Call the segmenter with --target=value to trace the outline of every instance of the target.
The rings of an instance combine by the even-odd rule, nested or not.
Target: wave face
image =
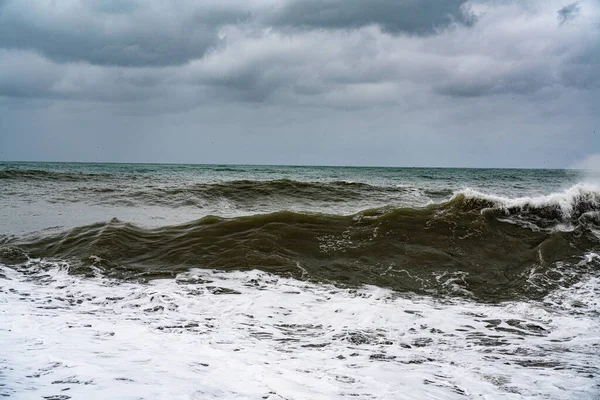
[[[231,218],[210,216],[184,224],[157,228],[146,228],[115,219],[49,235],[45,234],[21,239],[6,239],[4,252],[0,254],[0,262],[13,262],[22,256],[17,248],[26,252],[29,257],[77,260],[72,272],[89,274],[95,271],[123,279],[169,277],[194,267],[229,271],[258,269],[268,272],[314,281],[356,286],[367,284],[420,293],[461,294],[489,300],[503,300],[515,297],[539,298],[569,279],[575,281],[579,275],[598,267],[596,262],[582,263],[582,255],[599,247],[600,193],[580,185],[561,194],[529,199],[511,199],[482,195],[470,190],[456,193],[449,201],[420,208],[401,208],[387,207],[367,210],[349,216],[291,212],[287,211]],[[559,263],[568,274],[555,272]]]
[[[350,203],[356,206],[375,203],[381,205],[391,202],[410,204],[419,200],[425,205],[433,199],[442,199],[452,194],[452,190],[445,188],[424,190],[408,185],[385,185],[379,186],[366,183],[340,180],[316,181],[299,181],[286,178],[261,180],[240,179],[194,183],[194,178],[173,184],[168,178],[141,175],[123,174],[114,175],[95,173],[83,173],[51,172],[40,170],[0,170],[0,180],[4,179],[23,189],[46,184],[55,189],[47,194],[53,203],[76,202],[114,206],[157,206],[175,208],[185,207],[208,208],[212,207],[216,210],[225,207],[253,210],[266,209],[275,204],[279,205],[283,208],[296,208],[300,206],[312,206],[317,209]],[[32,193],[25,189],[21,195],[26,198]],[[64,185],[57,187],[57,182]],[[216,172],[224,172],[220,169]]]
[[[232,207],[245,208],[267,207],[273,204],[283,204],[331,206],[351,202],[372,201],[376,198],[383,204],[395,198],[400,199],[402,195],[418,192],[415,188],[378,187],[363,183],[339,181],[325,182],[311,182],[295,181],[287,179],[264,181],[238,180],[225,182],[201,183],[183,186],[150,188],[141,189],[133,193],[104,188],[89,188],[90,194],[96,195],[110,193],[103,201],[134,201],[142,205],[158,205],[172,207],[192,206],[201,207],[213,204],[225,203]]]
[[[195,268],[231,271],[256,269],[293,278],[351,286],[374,285],[399,291],[441,295],[460,295],[490,301],[518,298],[537,298],[596,269],[596,261],[585,262],[584,254],[599,250],[600,222],[600,188],[591,184],[576,183],[583,178],[574,171],[411,169],[300,167],[124,165],[75,164],[0,164],[3,189],[0,193],[2,228],[0,239],[0,262],[15,265],[33,259],[68,260],[71,272],[89,275],[99,273],[118,279],[146,279],[171,276]]]

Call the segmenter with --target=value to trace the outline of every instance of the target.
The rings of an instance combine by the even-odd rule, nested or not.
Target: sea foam
[[[600,185],[588,183],[579,183],[561,192],[557,192],[546,195],[527,197],[518,197],[512,198],[483,193],[483,192],[469,188],[454,193],[450,201],[461,198],[472,200],[479,200],[490,202],[493,208],[501,209],[506,211],[516,209],[523,211],[527,209],[535,209],[550,208],[559,210],[564,218],[570,218],[587,211],[596,211],[600,210]]]
[[[594,399],[600,392],[598,379],[600,325],[597,312],[598,286],[593,277],[568,290],[558,290],[542,302],[512,302],[490,305],[463,300],[435,300],[425,296],[401,295],[374,286],[353,290],[283,278],[256,271],[226,273],[196,269],[171,279],[140,283],[117,281],[101,277],[84,278],[67,274],[65,265],[32,260],[21,270],[0,266],[0,394],[22,399],[55,398],[120,399],[159,398],[182,399],[322,399],[345,398],[376,399],[461,399],[474,397],[486,399]],[[581,262],[591,261],[598,256],[590,254]]]

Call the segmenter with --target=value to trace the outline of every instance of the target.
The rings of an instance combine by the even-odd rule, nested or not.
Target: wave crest
[[[0,180],[30,180],[53,181],[65,181],[70,182],[83,181],[97,179],[100,177],[105,178],[111,176],[108,174],[94,174],[86,173],[64,172],[58,172],[34,169],[7,169],[3,170],[0,170]]]
[[[454,194],[448,203],[467,209],[472,209],[499,214],[522,217],[536,217],[537,220],[544,219],[548,222],[573,222],[583,217],[589,219],[592,214],[600,213],[600,187],[592,184],[579,183],[562,192],[558,192],[535,197],[525,197],[511,198],[487,194],[468,188]]]

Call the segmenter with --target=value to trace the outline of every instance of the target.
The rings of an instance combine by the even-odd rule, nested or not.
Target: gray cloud
[[[316,162],[309,148],[327,134],[324,146],[333,152],[337,143],[351,141],[377,154],[368,163],[377,164],[377,156],[394,165],[394,149],[452,141],[455,151],[486,140],[521,140],[510,134],[512,125],[526,127],[531,138],[526,147],[533,152],[535,139],[547,138],[560,151],[594,139],[589,128],[598,121],[600,98],[600,3],[582,0],[571,9],[561,0],[386,1],[330,0],[221,0],[164,2],[155,0],[100,1],[0,0],[0,147],[17,149],[11,143],[22,143],[14,154],[26,154],[27,145],[38,138],[36,129],[65,132],[63,145],[86,142],[77,135],[102,135],[104,122],[118,143],[129,131],[146,130],[160,146],[147,151],[161,161],[175,160],[177,146],[158,137],[180,129],[179,143],[207,145],[204,136],[218,140],[211,132],[227,132],[228,141],[257,149],[263,146],[282,156],[271,161],[284,162],[296,147],[304,155],[293,162]],[[361,155],[361,148],[349,146],[330,162],[343,163],[344,154]],[[239,162],[261,162],[241,152]],[[565,10],[565,23],[556,23],[558,10]],[[474,156],[470,166],[487,160],[486,156]],[[76,152],[54,148],[67,159]],[[170,148],[170,157],[159,155],[160,148]],[[504,142],[497,145],[506,153],[511,146]],[[213,153],[207,150],[203,155],[213,163]],[[18,132],[28,132],[28,139],[18,139]],[[360,132],[374,135],[375,145]],[[299,135],[282,139],[283,131]],[[402,151],[407,160],[413,160],[409,150]],[[190,150],[185,161],[192,161],[194,152]],[[129,154],[123,149],[114,149],[115,154]],[[569,135],[576,135],[579,141],[569,142]],[[301,131],[312,131],[309,140]]]
[[[86,62],[99,65],[146,66],[177,65],[202,56],[212,47],[219,43],[218,28],[223,24],[239,22],[249,18],[249,9],[232,5],[228,7],[207,3],[197,5],[190,1],[184,1],[174,4],[153,1],[143,2],[131,0],[101,2],[97,1],[58,2],[26,0],[4,0],[0,5],[0,47],[11,49],[27,49],[41,54],[50,59],[60,62]]]
[[[374,25],[352,30],[311,30],[291,33],[274,30],[256,31],[243,27],[231,27],[222,31],[225,45],[205,59],[194,62],[187,70],[199,83],[224,87],[237,92],[245,99],[282,101],[303,104],[308,103],[344,106],[389,103],[404,104],[407,97],[414,99],[430,93],[453,97],[476,97],[500,94],[527,95],[546,88],[572,86],[585,90],[594,87],[597,80],[597,60],[589,58],[600,48],[600,33],[595,25],[556,26],[553,7],[521,8],[512,3],[484,3],[480,10],[479,24],[470,28],[447,30],[434,35],[422,36],[393,35]],[[531,22],[514,30],[516,19]],[[594,16],[598,9],[590,8],[588,16]]]
[[[580,11],[579,2],[575,2],[563,7],[557,11],[557,17],[561,25],[577,17]]]
[[[372,0],[368,1],[360,0],[293,0],[287,2],[267,20],[276,25],[285,25],[291,27],[338,29],[358,28],[370,25],[379,25],[384,31],[394,33],[421,34],[433,34],[438,30],[453,24],[472,25],[475,21],[475,17],[470,12],[467,6],[468,0]]]
[[[35,109],[22,103],[0,104],[0,127],[14,129],[18,134],[12,135],[0,134],[0,148],[8,159],[61,160],[131,162],[252,163],[436,166],[507,166],[524,167],[569,165],[573,159],[588,152],[600,152],[591,128],[598,118],[580,108],[580,95],[573,91],[542,93],[537,99],[511,101],[504,96],[490,96],[485,103],[476,98],[455,98],[450,103],[441,98],[427,98],[429,108],[406,109],[384,105],[359,110],[327,109],[320,107],[289,107],[284,105],[231,103],[226,107],[207,105],[192,111],[169,114],[149,114],[147,104],[140,115],[118,113],[124,108],[111,103],[87,103],[65,102]],[[547,156],[553,162],[549,165],[544,163]],[[139,107],[135,102],[126,107]],[[157,111],[161,104],[153,104]]]
[[[378,25],[386,32],[417,34],[430,34],[451,24],[472,24],[475,18],[468,11],[465,0],[371,0],[286,0],[272,3],[264,0],[242,1],[237,0],[196,2],[187,0],[172,3],[132,0],[54,2],[46,0],[3,0],[0,4],[0,48],[34,51],[56,62],[82,62],[110,66],[154,66],[181,65],[191,60],[201,58],[210,50],[221,45],[220,28],[229,25],[251,25],[259,29],[271,26],[294,28],[359,28],[369,25]]]

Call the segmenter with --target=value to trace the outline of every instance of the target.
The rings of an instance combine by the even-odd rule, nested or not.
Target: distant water
[[[587,399],[600,398],[600,188],[588,173],[570,170],[453,169],[189,165],[0,163],[0,319],[0,378],[0,393],[21,398],[259,398],[280,399],[347,398],[383,399],[526,398]]]

